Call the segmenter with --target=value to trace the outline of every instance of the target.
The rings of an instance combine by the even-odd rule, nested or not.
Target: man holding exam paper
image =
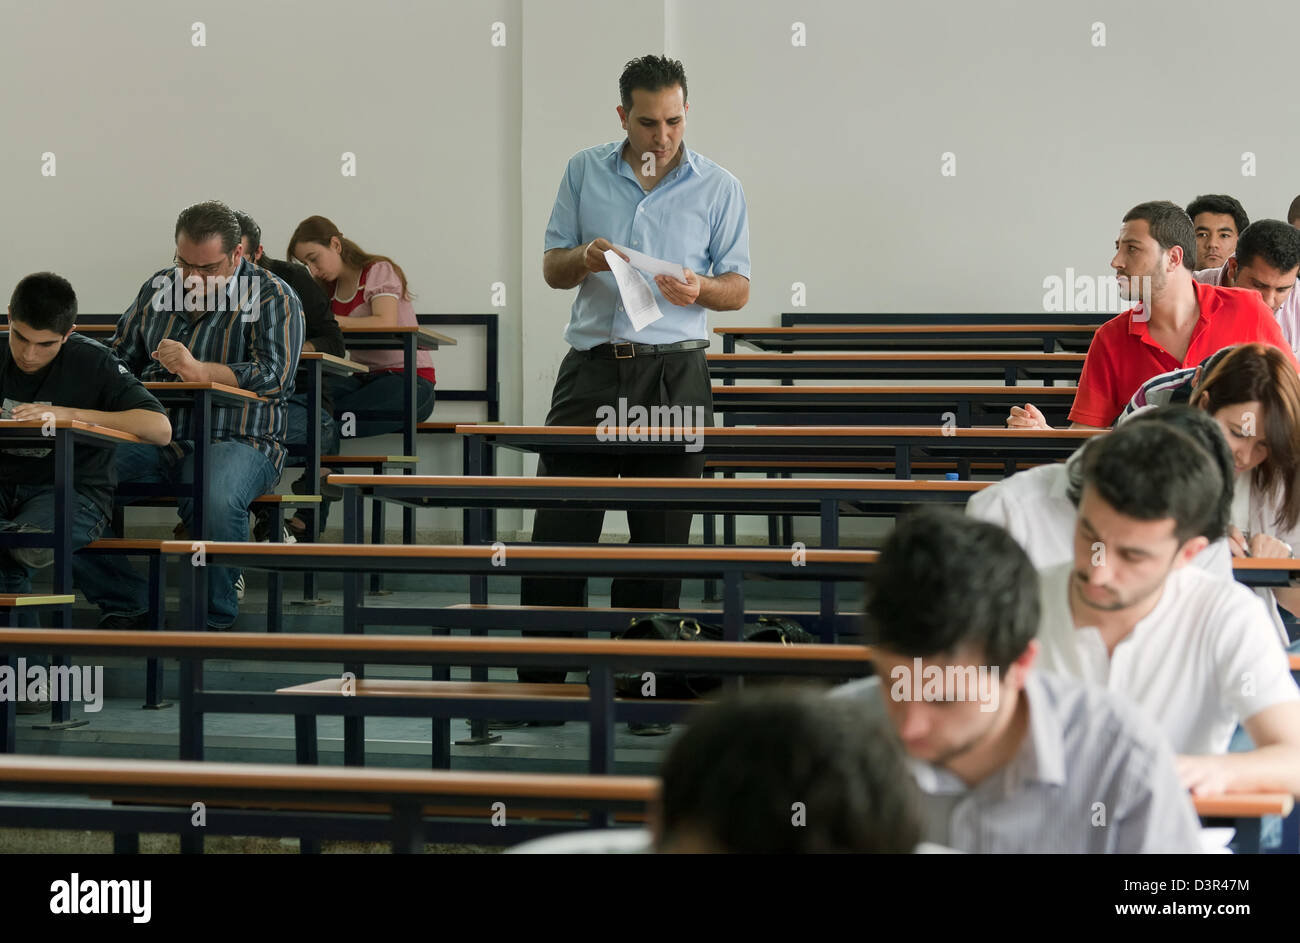
[[[537,474],[648,477],[700,477],[704,466],[698,427],[712,425],[711,389],[706,357],[709,340],[706,310],[738,310],[748,301],[750,267],[746,203],[739,181],[726,170],[684,146],[687,85],[682,63],[660,56],[646,56],[628,63],[619,81],[621,104],[617,111],[626,139],[582,150],[568,161],[545,236],[543,275],[555,289],[579,288],[564,335],[571,348],[559,368],[547,425],[601,426],[603,416],[623,416],[639,405],[651,416],[671,416],[695,447],[656,454],[618,455],[613,450],[582,455],[542,455]],[[588,543],[600,540],[604,511],[538,510],[533,531],[534,542]],[[612,605],[651,612],[679,606],[680,581],[621,579],[613,581]],[[688,544],[692,514],[688,513],[628,512],[631,543]],[[585,605],[585,579],[525,579],[520,598],[525,605]],[[563,682],[564,671],[520,670],[522,681]]]

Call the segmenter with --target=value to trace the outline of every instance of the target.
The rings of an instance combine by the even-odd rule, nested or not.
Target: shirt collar
[[[1036,671],[1029,671],[1022,694],[1029,707],[1029,727],[1017,753],[1005,767],[996,771],[974,789],[997,783],[1004,796],[1013,793],[1025,782],[1034,781],[1050,785],[1063,785],[1065,781],[1064,735],[1060,719],[1053,710],[1050,698]],[[924,792],[932,794],[955,794],[973,791],[959,778],[945,769],[909,757],[907,761],[915,780]]]
[[[630,141],[625,137],[622,141],[611,143],[608,152],[605,156],[605,160],[610,163],[610,169],[617,174],[622,172],[619,168],[620,164],[626,165],[622,158],[623,151]],[[676,169],[688,168],[692,172],[699,174],[699,167],[696,156],[683,141],[681,145],[682,157]]]
[[[1198,308],[1198,325],[1209,323],[1221,306],[1221,296],[1216,286],[1198,282],[1193,279],[1191,283],[1196,297]],[[1148,328],[1150,317],[1145,311],[1143,304],[1139,303],[1125,313],[1129,316],[1129,334],[1150,337]],[[1193,328],[1193,339],[1197,329]]]

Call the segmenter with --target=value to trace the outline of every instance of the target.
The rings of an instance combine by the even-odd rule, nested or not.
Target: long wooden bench
[[[203,542],[203,565],[269,570],[335,572],[344,576],[344,632],[360,632],[367,624],[428,626],[437,621],[428,608],[365,607],[361,587],[362,574],[370,571],[449,574],[480,578],[543,576],[574,577],[710,578],[723,581],[723,622],[728,639],[739,640],[745,611],[743,583],[746,576],[814,582],[860,582],[865,567],[875,563],[876,552],[812,548],[672,547],[597,544],[574,546],[546,544],[440,545],[308,544],[285,545]],[[180,567],[182,599],[186,601],[185,625],[198,625],[206,607],[206,580],[198,579],[201,566]],[[835,620],[835,599],[821,596],[822,636],[829,641]],[[164,542],[163,554],[188,559],[197,552],[192,542]],[[471,602],[486,603],[486,582],[471,585]],[[356,514],[354,502],[349,502],[344,514]]]
[[[614,699],[613,674],[620,671],[705,673],[732,677],[758,675],[843,679],[869,673],[868,649],[859,645],[787,645],[747,642],[673,642],[599,639],[450,637],[182,632],[115,632],[64,630],[56,633],[19,629],[0,629],[0,651],[171,657],[180,660],[179,726],[181,759],[204,758],[203,718],[206,713],[288,714],[303,719],[329,713],[344,716],[344,763],[356,767],[364,762],[364,718],[368,715],[482,719],[505,716],[586,721],[589,725],[589,766],[593,773],[612,769],[614,725],[620,721],[664,722],[680,718],[695,702]],[[203,686],[205,662],[215,659],[315,662],[343,666],[338,678],[366,679],[366,665],[418,665],[436,669],[435,683],[453,666],[587,669],[589,689],[586,699],[557,696],[553,685],[541,694],[521,698],[513,684],[510,691],[464,689],[437,698],[411,694],[366,698],[319,692],[285,695],[269,692],[211,690]],[[447,740],[433,737],[433,761],[446,764]]]
[[[1022,325],[1057,321],[1089,325],[1099,325],[1116,316],[1114,312],[1071,312],[1052,315],[1040,311],[1030,312],[917,313],[907,312],[783,312],[780,316],[781,326],[870,325]]]
[[[320,839],[389,840],[395,853],[421,853],[427,840],[503,846],[573,828],[609,825],[612,819],[642,821],[660,789],[657,777],[363,769],[283,765],[0,755],[0,784],[8,792],[62,796],[65,801],[32,803],[13,795],[0,798],[0,826],[111,831],[116,853],[137,853],[140,833],[178,834],[183,852],[202,853],[205,835],[298,836],[303,851],[318,851]],[[1283,794],[1244,794],[1192,798],[1198,815],[1209,824],[1230,819],[1250,851],[1257,850],[1258,819],[1266,815],[1290,815],[1293,797]],[[195,825],[194,802],[203,802],[202,826]],[[111,805],[85,803],[82,796],[115,800]]]
[[[669,426],[663,428],[580,426],[512,426],[464,423],[456,429],[465,436],[466,474],[484,474],[484,454],[495,447],[542,454],[567,453],[655,454],[692,448],[709,460],[737,461],[842,460],[862,461],[893,460],[896,478],[911,478],[913,460],[1002,461],[1006,474],[1012,474],[1022,462],[1041,464],[1062,461],[1092,437],[1106,432],[1093,430],[1028,430],[1000,428],[964,428],[944,426],[824,426],[706,427],[690,430]]]
[[[1077,390],[1076,386],[1057,386],[1034,388],[982,386],[930,386],[909,384],[892,386],[820,385],[712,386],[713,412],[725,415],[725,425],[941,425],[948,419],[959,427],[1004,425],[1011,406],[1022,406],[1029,395],[1054,427],[1065,425]]]
[[[1034,380],[1050,386],[1058,382],[1078,382],[1085,355],[1080,353],[974,353],[839,352],[834,353],[766,354],[708,354],[707,361],[712,379],[728,384],[741,380],[769,379],[790,382],[797,380],[837,379],[867,381],[892,379],[911,382],[936,380],[1000,382],[1013,387],[1021,380]]]
[[[33,803],[16,796],[0,797],[0,825],[33,828],[87,829],[113,832],[116,853],[138,852],[140,833],[179,834],[183,852],[202,852],[204,835],[299,836],[303,850],[319,850],[320,839],[391,841],[394,852],[423,852],[426,841],[504,845],[575,828],[608,825],[613,818],[642,818],[658,790],[658,781],[651,777],[370,769],[261,764],[23,756],[0,756],[0,787],[9,792],[61,795],[65,801]],[[194,802],[203,803],[202,826],[195,825]],[[81,797],[114,800],[113,804],[87,803]]]
[[[758,350],[772,352],[905,350],[910,351],[1037,351],[1048,353],[1055,351],[1086,352],[1098,325],[1079,323],[1049,323],[1045,320],[1034,324],[941,324],[807,325],[776,327],[715,327],[713,332],[723,338],[725,353],[734,353],[737,341],[745,343]]]

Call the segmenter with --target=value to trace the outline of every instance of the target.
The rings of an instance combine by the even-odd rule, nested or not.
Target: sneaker
[[[522,720],[494,719],[487,719],[487,726],[489,730],[496,729],[512,729],[526,726],[529,722]],[[472,726],[472,721],[467,719],[467,723]]]
[[[648,723],[632,722],[628,724],[628,730],[630,734],[638,736],[661,736],[669,734],[673,726],[668,723]]]
[[[54,556],[54,547],[10,547],[5,549],[12,560],[23,566],[32,570],[47,568],[53,564]],[[4,533],[19,534],[41,534],[52,535],[52,532],[28,523],[14,523],[4,528]]]
[[[245,582],[243,574],[240,573],[235,582],[235,590],[238,600],[242,601],[245,596]]]
[[[270,535],[273,524],[273,516],[268,512],[260,512],[256,515],[253,532],[254,542],[265,543],[271,542]],[[297,539],[288,527],[282,524],[281,542],[287,544],[295,544]]]

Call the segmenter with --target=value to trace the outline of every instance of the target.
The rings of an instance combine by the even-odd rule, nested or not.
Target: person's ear
[[[1028,674],[1036,661],[1039,651],[1039,644],[1036,638],[1029,641],[1024,651],[1012,662],[1011,669],[1015,686],[1018,690],[1023,688]]]
[[[626,130],[628,117],[623,107],[620,105],[616,107],[616,111],[619,117],[623,129]]]
[[[1238,263],[1235,256],[1229,258],[1227,262],[1228,271],[1227,272],[1229,281],[1235,282],[1238,271]]]
[[[342,249],[340,237],[332,236],[330,239],[329,247],[334,252],[341,255]]]
[[[1176,555],[1172,569],[1179,569],[1187,565],[1209,545],[1208,539],[1203,536],[1197,536],[1185,542]]]

